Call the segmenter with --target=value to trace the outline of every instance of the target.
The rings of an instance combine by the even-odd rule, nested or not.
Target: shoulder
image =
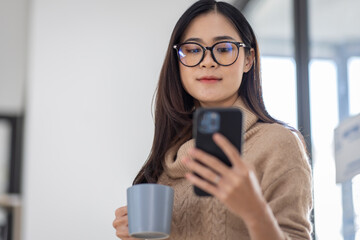
[[[276,169],[284,174],[286,172],[292,169],[296,168],[309,173],[311,172],[306,149],[302,140],[302,135],[298,132],[280,124],[275,123],[271,124],[267,123],[258,123],[254,126],[257,130],[253,137],[249,141],[252,145],[248,152],[250,156],[248,157],[256,156],[257,159],[252,159],[267,170],[271,169],[273,172]]]
[[[291,129],[287,127],[280,124],[275,123],[271,124],[267,123],[258,123],[256,127],[258,128],[257,134],[257,140],[258,144],[261,143],[261,146],[256,147],[261,147],[272,151],[276,150],[280,151],[289,152],[289,153],[294,151],[302,154],[306,152],[304,144],[302,140],[302,136],[300,132]]]
[[[280,144],[289,143],[293,141],[297,141],[298,136],[299,136],[297,132],[295,132],[289,128],[280,124],[276,123],[258,123],[256,124],[259,129],[258,133],[261,134],[262,138],[264,138],[264,140],[269,140],[271,139],[276,143]]]

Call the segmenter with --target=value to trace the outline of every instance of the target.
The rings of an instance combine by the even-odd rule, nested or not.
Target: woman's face
[[[240,47],[238,58],[235,63],[229,66],[222,66],[216,63],[212,57],[210,51],[206,51],[205,57],[200,64],[194,67],[189,67],[185,66],[179,62],[180,75],[183,86],[190,95],[199,102],[200,106],[205,107],[225,107],[233,105],[238,96],[238,90],[242,81],[243,73],[249,71],[252,65],[255,51],[251,50],[251,54],[245,55],[244,48]],[[191,41],[198,43],[205,47],[210,47],[220,41],[228,41],[243,42],[235,28],[229,20],[221,14],[215,12],[211,12],[197,17],[190,23],[185,32],[182,39],[182,43]]]

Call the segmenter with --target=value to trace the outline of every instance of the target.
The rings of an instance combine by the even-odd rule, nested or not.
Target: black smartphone
[[[241,152],[242,142],[243,136],[243,114],[241,110],[237,108],[199,108],[194,112],[193,125],[193,136],[195,139],[195,144],[196,148],[200,149],[216,157],[228,166],[232,165],[231,163],[225,154],[215,143],[212,138],[214,133],[220,133],[223,135]],[[201,196],[210,196],[212,195],[195,186],[194,187],[194,191],[196,195]]]

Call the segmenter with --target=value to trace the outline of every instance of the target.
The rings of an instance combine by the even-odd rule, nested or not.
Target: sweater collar
[[[181,159],[188,155],[188,150],[195,146],[195,139],[191,139],[181,145],[179,149],[173,148],[169,149],[165,156],[164,167],[164,172],[171,178],[182,178],[186,175],[184,174],[189,171],[187,167],[181,162]],[[233,107],[237,107],[241,109],[243,113],[244,117],[244,129],[245,133],[256,123],[258,119],[256,115],[247,107],[242,98],[239,97],[234,104]]]

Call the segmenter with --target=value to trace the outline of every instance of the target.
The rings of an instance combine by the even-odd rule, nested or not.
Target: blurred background
[[[126,190],[146,159],[151,147],[153,135],[152,99],[172,29],[180,16],[195,0],[139,0],[135,1],[113,0],[0,0],[0,240],[116,239],[112,224],[115,209],[126,204]],[[360,240],[360,177],[356,176],[345,182],[337,184],[335,180],[334,130],[342,120],[360,113],[360,30],[357,25],[360,21],[360,0],[227,0],[243,12],[254,29],[260,45],[265,103],[270,114],[301,130],[306,138],[311,155],[314,179],[314,206],[313,219],[316,239]]]

